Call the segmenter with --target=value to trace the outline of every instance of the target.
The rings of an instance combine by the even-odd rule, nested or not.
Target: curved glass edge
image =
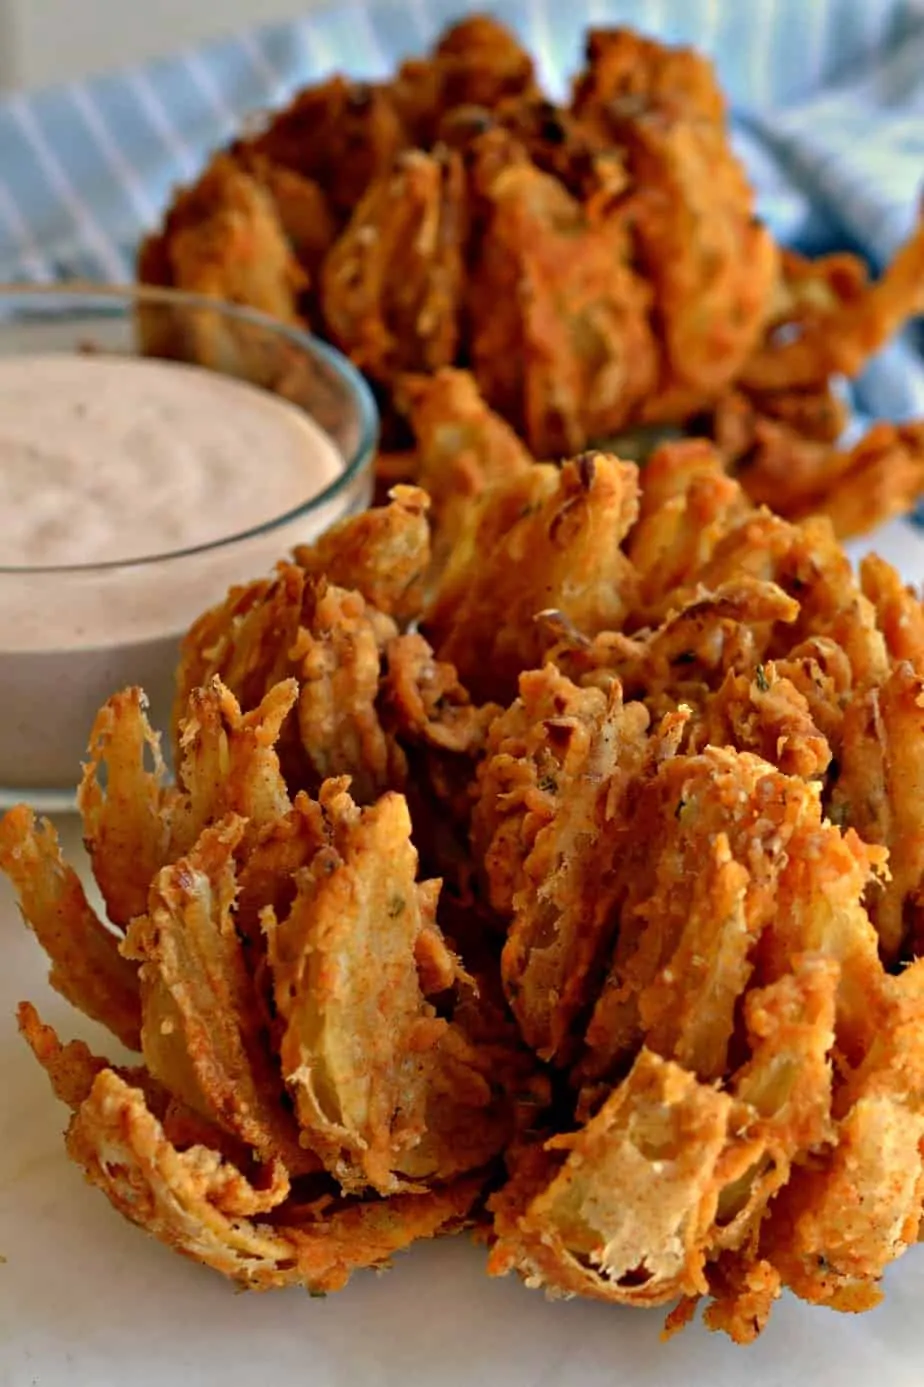
[[[74,282],[60,285],[0,284],[0,319],[4,299],[26,304],[44,302],[50,306],[32,316],[45,319],[51,310],[49,301],[62,300],[62,307],[73,311],[94,302],[112,306],[113,313],[131,303],[172,304],[182,308],[207,310],[272,333],[322,361],[341,380],[356,403],[360,429],[360,438],[342,473],[321,492],[288,512],[247,530],[208,543],[125,561],[54,566],[14,567],[0,565],[0,575],[102,573],[111,569],[143,569],[147,566],[222,550],[258,537],[268,535],[306,517],[352,487],[366,469],[371,468],[379,438],[379,415],[372,391],[360,371],[339,350],[316,336],[281,322],[257,310],[174,289],[143,285],[121,286]]]
[[[21,803],[26,803],[38,815],[76,814],[78,809],[76,784],[66,788],[51,788],[9,787],[0,785],[0,815]]]

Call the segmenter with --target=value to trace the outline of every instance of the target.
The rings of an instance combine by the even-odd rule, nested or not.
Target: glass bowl
[[[240,379],[293,403],[325,431],[342,459],[342,472],[323,490],[268,523],[195,547],[118,562],[50,567],[4,567],[0,545],[0,809],[24,798],[46,813],[71,808],[95,712],[114,691],[139,684],[148,694],[151,722],[160,731],[168,729],[179,641],[196,616],[223,597],[230,585],[264,575],[297,544],[308,542],[332,523],[369,505],[379,422],[371,393],[358,371],[332,347],[255,311],[167,289],[126,286],[0,286],[0,354],[97,353],[155,357],[194,364]]]

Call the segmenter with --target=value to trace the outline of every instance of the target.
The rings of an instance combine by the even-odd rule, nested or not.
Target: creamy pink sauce
[[[0,358],[0,567],[57,566],[137,559],[221,540],[282,516],[324,490],[342,472],[342,460],[329,438],[299,408],[243,382],[188,365],[141,358],[94,355],[51,355]]]
[[[199,614],[223,598],[229,586],[267,574],[297,543],[307,543],[367,496],[367,481],[337,493],[285,524],[237,542],[190,554],[181,551],[240,534],[302,506],[342,474],[344,462],[329,436],[293,405],[243,382],[177,363],[119,356],[0,356],[0,808],[20,796],[20,789],[53,789],[74,784],[96,710],[111,693],[128,685],[142,685],[148,692],[154,728],[167,728],[180,637]],[[55,565],[113,563],[111,568],[78,567],[62,573]]]

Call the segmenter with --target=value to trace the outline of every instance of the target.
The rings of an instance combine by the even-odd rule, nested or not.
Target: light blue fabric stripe
[[[64,171],[77,197],[86,210],[116,242],[130,236],[144,214],[135,204],[119,171],[112,167],[92,130],[75,102],[72,88],[66,87],[52,93],[34,112],[35,124]]]
[[[16,202],[4,185],[0,182],[0,233],[14,249],[14,277],[42,282],[54,278],[54,272],[42,250],[42,246],[35,238],[33,230],[23,216]]]
[[[790,170],[783,160],[777,158],[767,144],[753,135],[747,126],[736,119],[733,128],[733,144],[739,156],[745,162],[757,194],[757,212],[771,229],[778,240],[787,244],[803,244],[810,238],[813,219],[817,217],[817,211],[810,197],[792,180]],[[826,223],[821,237],[829,242],[832,234],[830,223]]]
[[[380,79],[387,76],[393,65],[390,55],[390,46],[386,46],[380,33],[371,23],[365,8],[351,7],[340,13],[332,12],[324,29],[324,42],[331,55],[332,66],[346,66],[346,54],[350,71],[365,79]]]
[[[813,198],[837,217],[846,233],[880,264],[891,256],[909,231],[916,212],[917,195],[924,173],[924,25],[907,36],[896,54],[883,60],[872,75],[849,81],[794,110],[774,117],[754,117],[753,127],[789,168],[792,179],[811,191]]]
[[[408,55],[420,50],[427,41],[422,30],[427,26],[421,23],[421,16],[417,7],[412,4],[383,3],[372,5],[368,11],[368,20],[376,36],[377,43],[385,53]]]
[[[140,118],[142,114],[152,134],[149,139],[131,146],[136,163],[141,150],[144,154],[140,163],[151,183],[152,196],[162,204],[166,188],[178,181],[186,181],[194,177],[201,164],[201,153],[188,142],[163,94],[152,81],[148,71],[138,69],[123,74],[113,81],[112,108],[119,120],[122,98],[126,107],[136,109]],[[127,129],[120,119],[120,129]]]
[[[61,246],[77,245],[96,267],[96,274],[106,278],[115,278],[124,272],[124,264],[111,237],[103,231],[96,211],[86,205],[59,149],[60,130],[52,138],[43,129],[41,109],[14,97],[6,104],[9,126],[0,142],[0,167],[20,170],[25,176],[22,197],[17,196],[16,184],[8,188],[23,218],[33,229],[35,239],[47,244],[51,228],[61,219],[66,239]]]
[[[95,107],[113,143],[142,187],[148,208],[158,206],[158,189],[154,186],[145,186],[147,157],[138,168],[138,151],[149,151],[152,164],[159,158],[171,163],[177,159],[179,151],[176,136],[171,143],[163,135],[163,113],[159,120],[150,101],[145,100],[141,81],[131,82],[126,74],[115,74],[94,83],[81,83],[78,88]],[[147,208],[144,215],[149,216]]]
[[[208,55],[190,49],[184,55],[185,78],[197,91],[204,110],[214,131],[214,143],[223,143],[233,138],[239,128],[240,118],[236,113],[233,100],[228,99],[225,89],[227,75],[225,69],[210,62]],[[249,92],[254,88],[242,83],[243,89]]]
[[[854,397],[857,408],[868,415],[901,420],[924,418],[924,364],[914,343],[907,334],[898,341],[887,346],[869,365],[854,387]]]

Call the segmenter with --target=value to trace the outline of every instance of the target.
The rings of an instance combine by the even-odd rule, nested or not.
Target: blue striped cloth
[[[489,8],[524,36],[552,93],[561,93],[579,62],[583,30],[590,24],[630,23],[674,42],[690,42],[713,55],[731,101],[737,143],[759,192],[760,210],[782,241],[816,253],[842,246],[862,251],[878,268],[911,229],[924,170],[924,0],[566,0],[500,0]],[[465,10],[486,7],[453,0],[372,0],[316,9],[297,22],[254,30],[93,79],[0,99],[0,279],[129,278],[138,234],[155,224],[175,185],[195,176],[208,152],[233,136],[246,113],[280,105],[298,88],[340,67],[363,78],[385,75],[401,57],[426,47],[442,27]],[[881,355],[856,386],[854,400],[860,417],[924,415],[924,363],[911,332]]]

